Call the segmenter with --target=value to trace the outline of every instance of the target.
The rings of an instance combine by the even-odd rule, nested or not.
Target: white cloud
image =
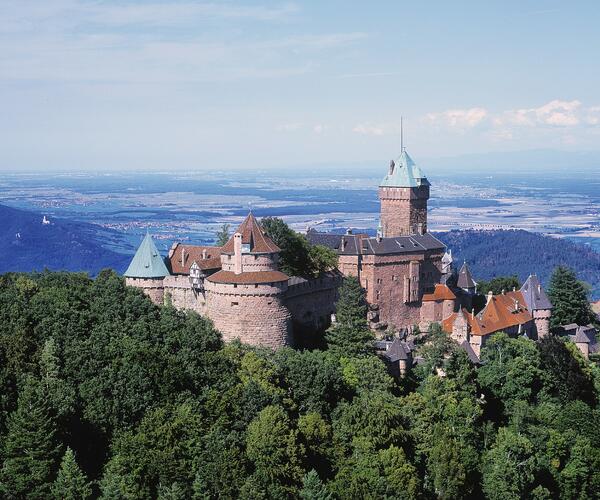
[[[594,126],[600,124],[600,106],[593,106],[589,108],[588,107],[587,114],[585,120],[587,124]]]
[[[443,125],[451,128],[464,129],[475,127],[483,122],[487,118],[488,114],[487,110],[483,108],[477,107],[476,108],[462,109],[453,109],[441,112],[433,113],[429,113],[425,116],[424,121],[432,125]]]
[[[353,132],[364,135],[377,136],[382,136],[386,134],[386,125],[376,125],[366,122],[368,123],[357,124],[352,130]]]
[[[547,125],[563,127],[571,127],[580,124],[579,111],[581,106],[581,102],[577,100],[569,101],[553,100],[537,108],[530,108],[504,111],[500,116],[495,118],[494,123],[501,126],[506,125],[529,126]]]

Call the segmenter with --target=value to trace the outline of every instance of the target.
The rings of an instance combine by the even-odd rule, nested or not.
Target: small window
[[[377,284],[381,284],[382,283],[382,279],[380,278],[377,279]]]
[[[234,284],[234,288],[237,288],[238,285],[236,284]]]
[[[231,306],[237,306],[240,304],[237,302],[231,302]]]
[[[250,253],[250,244],[242,244],[241,249],[243,254],[244,253]]]

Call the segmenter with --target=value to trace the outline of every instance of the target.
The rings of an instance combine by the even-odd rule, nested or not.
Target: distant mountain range
[[[497,230],[491,231],[464,230],[439,233],[435,235],[452,250],[455,266],[460,266],[466,260],[475,278],[487,280],[497,276],[517,275],[522,283],[530,273],[536,273],[546,287],[555,266],[564,265],[574,269],[580,279],[591,285],[594,299],[600,299],[600,254],[589,246],[576,243],[566,239],[556,238],[520,230]]]
[[[123,273],[132,257],[107,248],[116,232],[91,224],[62,219],[49,219],[45,224],[43,214],[0,205],[0,273],[15,271],[27,272],[46,268],[52,270],[84,271],[94,275],[104,268],[112,268]],[[452,251],[456,266],[460,266],[463,260],[467,260],[475,278],[487,280],[496,276],[517,275],[522,282],[531,273],[536,273],[546,286],[554,268],[559,265],[566,265],[574,269],[580,278],[592,286],[594,299],[600,299],[600,255],[591,248],[565,239],[559,239],[520,230],[508,231],[504,230],[490,231],[465,230],[435,233]]]
[[[104,246],[108,231],[95,225],[62,219],[45,219],[41,214],[0,205],[0,274],[11,271],[41,271],[45,268],[52,270],[85,271],[95,276],[102,268],[112,268],[123,273],[131,257],[108,249]]]

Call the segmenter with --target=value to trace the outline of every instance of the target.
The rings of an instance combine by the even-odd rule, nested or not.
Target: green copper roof
[[[422,171],[413,161],[406,151],[402,151],[401,155],[394,161],[394,165],[385,177],[380,184],[380,186],[387,187],[416,187],[424,185],[430,185],[429,182]]]
[[[170,275],[159,252],[157,249],[153,240],[149,233],[147,233],[139,247],[129,266],[124,275],[124,276],[134,278],[161,278]]]

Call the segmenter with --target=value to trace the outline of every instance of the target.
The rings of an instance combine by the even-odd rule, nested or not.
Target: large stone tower
[[[221,257],[222,269],[208,277],[205,284],[207,296],[207,313],[227,342],[238,337],[244,343],[275,348],[291,345],[291,315],[285,303],[285,295],[288,289],[288,276],[278,270],[279,249],[270,238],[266,236],[255,217],[250,213],[231,238],[221,249]]]
[[[430,184],[422,171],[409,156],[407,152],[403,149],[400,156],[395,160],[391,161],[388,173],[379,186],[379,196],[381,203],[381,231],[384,238],[408,235],[423,234],[427,232],[427,203],[430,191]]]

